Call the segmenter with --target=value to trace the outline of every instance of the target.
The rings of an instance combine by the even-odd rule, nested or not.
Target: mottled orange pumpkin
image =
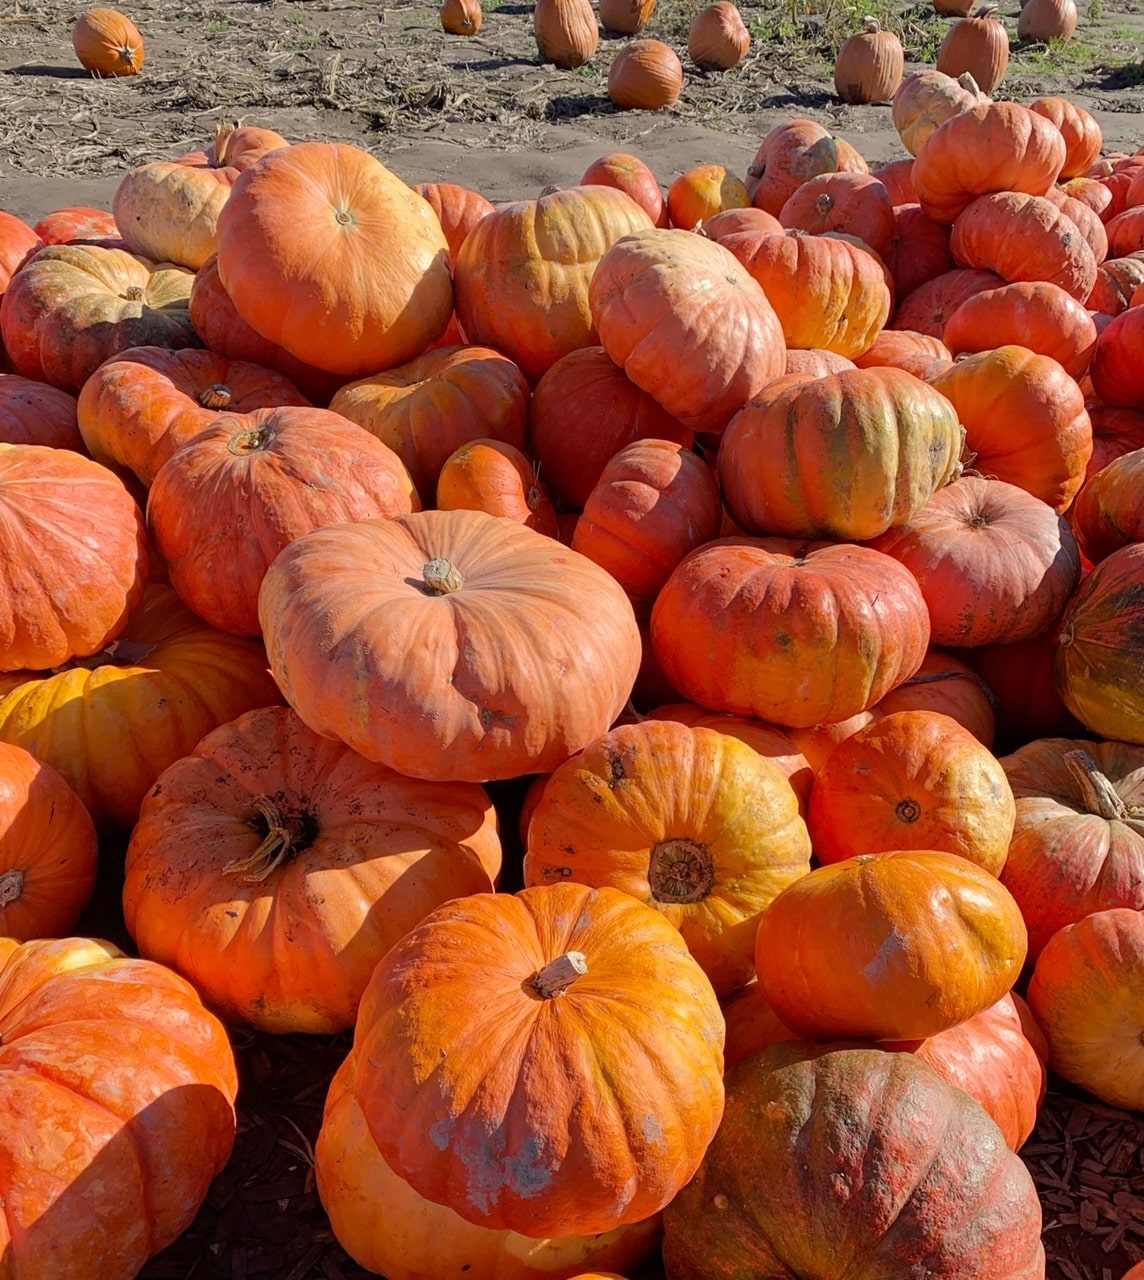
[[[730,209],[751,207],[750,198],[743,180],[721,165],[709,163],[692,167],[684,172],[671,183],[667,193],[667,205],[671,226],[691,230]]]

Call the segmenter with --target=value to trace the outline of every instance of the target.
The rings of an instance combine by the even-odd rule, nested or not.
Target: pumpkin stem
[[[544,999],[552,999],[565,993],[577,980],[588,972],[587,960],[583,952],[571,951],[557,957],[542,967],[530,980],[530,986]]]
[[[18,901],[23,894],[25,878],[25,874],[22,870],[13,868],[0,874],[0,909],[6,908]]]
[[[213,152],[213,167],[218,168],[228,167],[227,153],[230,141],[237,128],[235,123],[225,123],[221,122],[216,125]]]
[[[882,30],[879,21],[872,16],[865,16],[863,19],[863,31],[867,34],[877,34]]]
[[[202,407],[212,409],[224,409],[228,407],[232,398],[232,392],[229,386],[220,383],[211,385],[203,390],[199,396],[199,403]]]
[[[122,296],[124,300],[131,301],[143,301],[145,298],[145,289],[139,285],[132,285],[127,287]]]
[[[463,577],[457,568],[446,558],[436,558],[424,565],[422,570],[424,585],[429,594],[438,595],[450,594],[462,588],[464,584]]]
[[[676,838],[661,842],[652,848],[648,876],[652,894],[656,901],[668,904],[689,904],[703,900],[708,896],[715,882],[715,863],[706,847],[689,839]]]
[[[1086,750],[1080,748],[1065,753],[1063,757],[1065,764],[1079,785],[1087,811],[1111,821],[1119,821],[1127,823],[1137,830],[1144,830],[1144,809],[1138,806],[1127,806],[1097,762]]]
[[[963,72],[957,78],[957,83],[964,89],[976,95],[980,95],[981,91],[979,86],[972,74],[968,72]]]
[[[309,843],[313,835],[313,820],[304,815],[283,816],[267,796],[258,795],[253,799],[259,817],[250,821],[255,826],[266,825],[266,835],[256,849],[246,857],[232,860],[223,866],[223,874],[241,875],[243,883],[254,884],[264,881],[280,866]]]
[[[232,436],[227,446],[229,453],[239,456],[267,450],[275,438],[276,434],[273,428],[265,425],[260,427],[241,431]]]

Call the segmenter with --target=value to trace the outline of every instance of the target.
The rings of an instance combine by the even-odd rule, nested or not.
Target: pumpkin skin
[[[630,35],[637,34],[647,23],[655,12],[656,0],[604,0],[600,13],[600,24],[606,30],[617,34]]]
[[[803,374],[815,378],[827,376],[858,367],[854,361],[830,351],[819,349],[800,349],[788,348],[785,364],[785,374]],[[732,525],[727,528],[726,533],[742,532]]]
[[[454,309],[447,240],[432,207],[369,153],[345,143],[306,142],[270,151],[238,177],[218,218],[217,266],[220,280],[239,314],[258,332],[306,363],[333,373],[359,377],[401,364],[424,351],[444,330]]]
[[[970,76],[955,78],[933,68],[927,68],[905,77],[892,99],[892,121],[906,150],[915,157],[928,136],[952,116],[987,99]]]
[[[651,720],[618,727],[557,768],[550,776],[531,816],[523,871],[526,886],[567,882],[620,889],[663,914],[678,930],[720,997],[743,985],[753,976],[756,917],[782,889],[810,870],[811,845],[794,790],[781,769],[736,738],[710,728],[690,727],[672,720]]]
[[[942,341],[929,335],[907,330],[883,329],[870,348],[854,361],[857,368],[893,367],[905,370],[924,381],[927,375],[951,362],[951,353]]]
[[[725,538],[692,551],[672,573],[652,608],[651,629],[654,651],[667,679],[683,696],[706,707],[797,728],[844,720],[878,702],[883,695],[916,672],[924,657],[929,637],[928,613],[914,578],[897,562],[865,547],[775,539]]]
[[[1017,30],[1018,38],[1023,41],[1048,41],[1052,40],[1067,41],[1075,34],[1078,21],[1078,11],[1074,0],[1028,0],[1022,7],[1018,16]]]
[[[149,961],[129,958],[109,943],[81,938],[28,941],[0,940],[0,1017],[5,1029],[0,1065],[0,1090],[6,1119],[3,1142],[7,1208],[0,1243],[7,1268],[26,1275],[49,1274],[62,1280],[131,1280],[149,1259],[188,1229],[214,1178],[226,1164],[234,1143],[237,1082],[233,1053],[222,1025],[205,1009],[192,987],[177,975]]]
[[[1144,625],[1140,616],[1144,607],[1144,543],[1133,543],[1111,553],[1083,580],[1063,616],[1054,664],[1057,688],[1066,706],[1089,730],[1108,740],[1144,744],[1144,688],[1139,677],[1144,657]]]
[[[995,6],[979,9],[976,14],[964,16],[950,26],[939,47],[935,63],[936,69],[955,78],[968,73],[984,95],[993,94],[1001,82],[1009,63],[1010,53],[1007,30],[997,15]]]
[[[1144,409],[1144,374],[1139,355],[1141,343],[1144,339],[1144,302],[1129,307],[1110,322],[1097,338],[1089,371],[1094,393],[1104,404],[1115,408]]]
[[[721,213],[734,209],[751,208],[750,197],[742,180],[720,164],[703,164],[688,169],[672,182],[667,192],[667,205],[671,226],[691,230],[710,221]]]
[[[448,1206],[468,1221],[537,1237],[610,1231],[658,1212],[693,1174],[722,1117],[724,1023],[713,990],[676,930],[661,914],[619,890],[556,883],[506,895],[481,894],[442,905],[397,943],[378,964],[363,997],[355,1032],[356,1094],[370,1132],[385,1161],[421,1195]],[[563,992],[549,1004],[547,992]]]
[[[1029,1001],[1048,1038],[1052,1070],[1110,1106],[1135,1110],[1144,1109],[1144,1051],[1139,1034],[1144,1020],[1144,991],[1140,980],[1144,969],[1144,912],[1123,908],[1095,912],[1055,933],[1041,953],[1029,986]]]
[[[560,68],[575,69],[591,59],[599,45],[599,29],[596,17],[589,0],[539,0],[533,11],[534,34],[542,62],[550,62]]]
[[[44,243],[35,229],[13,214],[0,210],[0,295],[6,290],[13,275],[34,255],[42,248]]]
[[[71,35],[73,48],[82,66],[97,77],[138,75],[145,62],[145,46],[141,35],[134,23],[122,13],[108,8],[92,8],[80,14],[73,26]]]
[[[477,439],[459,447],[443,464],[436,486],[436,507],[443,510],[472,509],[512,519],[551,537],[557,536],[558,524],[554,506],[538,481],[536,465],[518,448],[493,439]]]
[[[697,11],[688,29],[688,54],[695,66],[702,71],[723,71],[732,69],[740,63],[751,47],[751,37],[737,6],[728,0],[718,0]]]
[[[449,34],[468,36],[476,35],[480,30],[483,19],[483,13],[478,0],[445,0],[438,10],[443,30]]]
[[[1084,174],[1099,157],[1103,143],[1102,127],[1087,110],[1063,97],[1043,96],[1029,103],[1029,109],[1051,120],[1061,132],[1066,142],[1066,160],[1060,173],[1061,180],[1067,180]]]
[[[834,82],[836,94],[846,103],[890,102],[901,84],[904,68],[904,51],[898,36],[892,32],[883,30],[875,18],[864,18],[862,31],[850,36],[839,49],[834,66]]]
[[[495,811],[484,789],[472,784],[440,784],[405,778],[308,729],[288,707],[254,709],[215,730],[161,774],[145,799],[127,849],[123,901],[124,919],[142,955],[180,971],[224,1018],[274,1033],[330,1034],[352,1027],[361,995],[377,961],[403,934],[444,901],[473,893],[491,892],[502,861]],[[304,937],[297,964],[282,963]]]
[[[991,690],[969,665],[944,650],[931,646],[916,673],[888,693],[870,710],[875,718],[904,710],[935,712],[950,716],[987,748],[992,748],[995,729],[995,721]]]
[[[832,538],[850,542],[869,539],[909,520],[943,487],[958,477],[964,432],[949,401],[911,373],[891,368],[846,371],[815,380],[793,375],[774,381],[734,416],[723,437],[718,457],[722,497],[737,524],[747,532],[787,537]]]
[[[913,159],[912,155],[884,163],[871,170],[872,175],[882,181],[890,194],[895,209],[903,205],[917,203],[912,183],[912,173]]]
[[[875,540],[871,545],[903,563],[918,580],[929,611],[933,644],[963,646],[1016,642],[1044,633],[1057,622],[1080,578],[1080,553],[1067,522],[1043,502],[1015,486],[977,476],[966,476],[939,492],[914,517]]]
[[[654,174],[645,162],[635,156],[622,152],[611,152],[590,163],[580,180],[580,185],[602,185],[614,187],[628,195],[644,208],[656,226],[667,227],[669,223],[664,197]]]
[[[888,327],[919,332],[940,339],[949,318],[966,299],[984,290],[990,290],[1004,285],[1005,281],[993,271],[954,268],[928,280],[917,286],[900,300],[889,323]]]
[[[632,382],[649,392],[671,415],[696,432],[720,433],[736,410],[783,370],[786,346],[778,317],[761,287],[724,246],[681,229],[652,229],[627,235],[602,256],[587,291],[592,318],[604,349]]]
[[[76,420],[76,398],[69,393],[45,383],[24,378],[16,374],[0,373],[0,442],[8,444],[35,444],[82,453],[86,451]]]
[[[754,206],[763,209],[777,217],[786,201],[801,184],[817,174],[846,171],[864,173],[868,171],[868,164],[857,149],[842,139],[834,137],[820,124],[811,120],[799,119],[774,126],[764,138],[748,170],[747,184]]]
[[[882,259],[892,278],[894,297],[903,299],[925,282],[936,278],[953,269],[955,265],[950,248],[950,228],[929,219],[911,193],[911,201],[895,205],[893,230]]]
[[[1086,478],[1090,478],[1114,459],[1128,453],[1144,448],[1144,412],[1107,406],[1097,400],[1090,400],[1085,402],[1090,414],[1094,436],[1093,453],[1087,469]]]
[[[1087,558],[1095,564],[1123,546],[1144,541],[1144,448],[1114,459],[1084,483],[1070,511],[1070,521],[1080,547]]]
[[[827,231],[855,236],[881,256],[888,248],[894,229],[893,207],[888,190],[877,178],[865,173],[836,173],[817,175],[801,185],[784,204],[779,216],[781,224],[788,229],[798,228],[817,235]]]
[[[51,211],[38,220],[32,229],[44,244],[77,243],[100,243],[113,247],[125,247],[112,214],[100,209],[84,206],[67,206]]]
[[[148,345],[121,351],[104,363],[85,381],[77,406],[78,425],[86,447],[97,461],[132,472],[144,487],[150,487],[162,466],[180,447],[203,432],[224,413],[243,415],[277,406],[307,406],[307,399],[285,376],[245,361],[231,360],[203,350],[172,351]]]
[[[901,711],[885,716],[855,733],[833,751],[815,778],[807,821],[815,853],[821,863],[832,863],[860,855],[898,849],[926,849],[958,854],[997,876],[1004,864],[1015,821],[1015,800],[1001,764],[976,737],[948,716],[926,711]]]
[[[1020,346],[1008,345],[989,351],[965,356],[929,379],[931,385],[951,401],[966,431],[966,447],[975,454],[974,467],[981,473],[1018,486],[1061,513],[1067,509],[1082,484],[1092,449],[1092,427],[1079,386],[1056,361]]]
[[[476,439],[494,438],[519,449],[524,445],[529,403],[529,387],[521,368],[495,350],[476,346],[455,346],[435,349],[400,367],[345,385],[331,399],[330,410],[363,427],[396,453],[408,470],[423,506],[432,506],[440,472],[447,458],[459,447]]]
[[[146,518],[157,548],[167,566],[170,583],[189,606],[210,625],[237,635],[259,636],[258,593],[267,568],[285,545],[313,529],[342,521],[406,514],[420,508],[415,489],[400,459],[369,432],[326,410],[311,408],[258,409],[242,415],[223,414],[171,456],[158,472],[148,497]]]
[[[215,630],[191,613],[170,588],[152,585],[110,650],[53,673],[23,671],[0,679],[0,740],[23,747],[58,770],[82,799],[101,832],[130,827],[138,816],[139,805],[161,771],[191,750],[208,731],[251,708],[279,703],[282,699],[266,669],[265,655],[257,644]]]
[[[1053,673],[1056,636],[1051,630],[1027,641],[984,646],[964,651],[974,670],[985,684],[996,713],[997,735],[1001,750],[1011,750],[1034,739],[1083,733],[1083,728],[1066,709],[1056,689]]]
[[[392,1280],[434,1280],[469,1270],[487,1280],[565,1280],[586,1265],[636,1267],[657,1249],[663,1232],[659,1216],[600,1235],[537,1239],[477,1226],[462,1219],[450,1209],[422,1198],[387,1166],[370,1135],[356,1094],[357,1058],[351,1052],[333,1077],[326,1099],[321,1127],[314,1146],[314,1167],[317,1190],[338,1242],[359,1264]]]
[[[281,552],[268,571],[260,593],[259,612],[272,668],[284,695],[310,727],[412,777],[479,782],[550,770],[605,731],[625,705],[640,665],[641,643],[632,607],[617,582],[587,558],[515,522],[474,511],[426,511],[406,516],[329,526],[299,538]],[[324,668],[321,683],[311,677],[315,662]]]
[[[1136,291],[1144,282],[1144,249],[1120,258],[1110,258],[1100,264],[1095,284],[1086,301],[1086,307],[1113,317],[1127,309]]]
[[[910,1053],[779,1043],[728,1073],[726,1117],[696,1176],[665,1211],[664,1261],[672,1280],[747,1280],[751,1277],[841,1275],[893,1276],[928,1275],[950,1280],[1041,1280],[1045,1270],[1041,1210],[1034,1182],[1022,1160],[1007,1147],[1002,1132],[977,1103]]]
[[[79,454],[46,446],[0,444],[0,567],[0,597],[6,602],[0,618],[0,671],[53,668],[75,657],[87,657],[114,640],[123,630],[142,597],[148,579],[149,553],[139,507],[121,481],[104,467]]]
[[[0,937],[21,941],[66,935],[75,925],[95,890],[99,845],[94,825],[82,802],[59,773],[21,748],[0,742]]]
[[[0,328],[5,346],[18,373],[77,394],[89,376],[106,359],[126,349],[146,345],[176,349],[200,345],[187,309],[194,274],[186,269],[152,262],[121,250],[93,245],[48,245],[15,276],[0,305]]]
[[[756,937],[756,968],[761,989],[781,1020],[798,1034],[818,1041],[851,1037],[879,1040],[921,1039],[952,1027],[998,1001],[1016,983],[1026,956],[1028,934],[1017,903],[995,875],[958,854],[920,850],[898,850],[854,857],[813,870],[780,893],[760,917]]]
[[[612,61],[607,78],[608,95],[613,104],[621,109],[661,110],[677,102],[683,83],[683,68],[678,56],[671,46],[660,40],[643,38],[635,40],[624,46]]]

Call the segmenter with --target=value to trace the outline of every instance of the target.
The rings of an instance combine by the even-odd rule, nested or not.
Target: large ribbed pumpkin
[[[778,1044],[728,1072],[726,1117],[696,1176],[665,1211],[665,1263],[671,1280],[744,1280],[849,1276],[883,1280],[1044,1280],[1045,1264],[1037,1189],[1022,1160],[1007,1147],[1002,1132],[977,1103],[914,1056],[875,1049]]]
[[[722,1116],[724,1023],[715,994],[677,931],[660,913],[617,889],[555,883],[508,894],[477,894],[442,905],[397,943],[378,964],[363,998],[355,1030],[356,1096],[376,1146],[392,1169],[424,1197],[446,1205],[471,1223],[538,1236],[601,1233],[657,1213],[694,1174]]]
[[[299,538],[279,554],[262,584],[259,612],[272,669],[287,700],[310,727],[410,776],[442,780],[484,781],[549,770],[607,730],[625,705],[639,668],[641,645],[633,608],[614,578],[585,557],[514,521],[475,511],[422,511],[405,516],[330,526]]]
[[[272,151],[238,177],[218,219],[218,273],[239,314],[258,332],[316,368],[358,377],[397,365],[419,354],[443,332],[452,314],[453,298],[447,239],[430,205],[368,152],[345,143],[308,142]]]

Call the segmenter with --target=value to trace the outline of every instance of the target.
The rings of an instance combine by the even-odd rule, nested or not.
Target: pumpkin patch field
[[[14,0],[0,26],[0,1280],[1140,1280],[1144,1266],[1144,17],[1138,0],[1041,0],[975,8],[956,0],[704,5],[697,0],[468,0],[372,6],[357,0],[143,0],[128,12]]]

